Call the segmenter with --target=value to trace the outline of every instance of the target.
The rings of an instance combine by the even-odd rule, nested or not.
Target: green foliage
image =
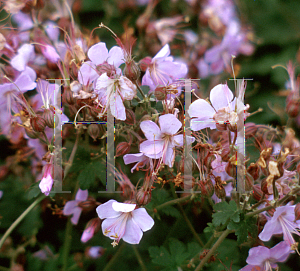
[[[151,201],[146,207],[148,207],[146,208],[152,210],[158,206],[168,201],[172,200],[172,199],[169,194],[165,189],[158,189],[158,188],[154,190],[153,189]],[[181,214],[180,213],[174,206],[170,205],[169,205],[158,210],[160,212],[167,215],[178,218]]]
[[[194,257],[200,250],[200,246],[196,243],[193,242],[186,245],[178,240],[172,238],[169,242],[169,250],[163,246],[159,247],[157,246],[153,246],[149,248],[149,253],[152,259],[153,263],[165,267],[164,271],[170,271],[177,270],[185,261]]]
[[[212,222],[215,227],[226,224],[227,220],[231,220],[237,223],[240,221],[239,211],[237,210],[237,206],[235,202],[236,201],[231,200],[228,205],[227,201],[226,203],[225,201],[218,203],[214,206],[214,210],[217,211],[217,212],[212,215],[213,219]]]
[[[257,232],[256,221],[256,219],[252,217],[251,218],[241,219],[242,220],[238,223],[233,222],[235,221],[230,221],[227,227],[230,230],[235,230],[235,233],[237,237],[237,241],[239,245],[247,241],[248,237],[248,233],[252,234],[250,235],[252,236],[256,236]]]

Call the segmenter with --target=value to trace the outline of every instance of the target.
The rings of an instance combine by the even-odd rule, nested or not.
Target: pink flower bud
[[[43,132],[45,130],[46,124],[45,120],[40,116],[38,116],[30,118],[30,123],[32,127],[32,129],[36,132]]]
[[[127,78],[134,82],[135,81],[139,79],[141,73],[140,69],[136,63],[133,60],[129,62],[125,62],[125,64],[124,73]]]
[[[145,72],[151,63],[152,59],[151,57],[147,57],[143,58],[142,60],[140,60],[139,64],[141,71]]]
[[[90,124],[88,128],[88,134],[92,137],[94,141],[96,141],[100,134],[100,128],[98,124]]]
[[[43,113],[42,117],[45,121],[45,123],[49,128],[53,128],[55,127],[54,122],[54,113],[52,109],[45,109]]]
[[[44,173],[43,172],[43,177],[39,185],[39,187],[42,193],[43,193],[47,196],[49,195],[53,185],[53,177],[52,177],[54,172],[53,171],[54,169],[53,164],[46,164],[43,169]]]
[[[101,223],[101,220],[97,217],[92,219],[88,222],[84,231],[81,237],[81,242],[85,243],[91,239],[94,235],[95,234],[99,231]]]

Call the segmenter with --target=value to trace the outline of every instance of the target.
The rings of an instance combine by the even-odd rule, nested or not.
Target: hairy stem
[[[136,246],[137,245],[132,245],[132,247],[136,256],[137,259],[142,271],[147,271],[147,269],[138,250]]]
[[[210,258],[214,253],[219,246],[230,233],[234,232],[235,231],[226,229],[221,235],[219,238],[210,250],[202,260],[198,266],[196,267],[195,271],[199,271],[203,268],[205,264]]]
[[[11,233],[19,224],[34,207],[38,205],[46,196],[44,195],[42,195],[36,199],[24,212],[20,215],[8,229],[3,236],[0,241],[0,248],[1,248],[6,239]]]
[[[193,196],[191,195],[187,195],[189,196],[185,196],[185,197],[172,200],[171,200],[160,205],[153,209],[157,210],[161,209],[167,206],[172,205],[183,202],[191,198]]]
[[[125,247],[125,243],[123,242],[121,246],[119,248],[115,254],[108,263],[103,270],[104,271],[114,270],[116,269],[112,269],[112,267],[115,263],[117,259],[121,253],[124,247]]]

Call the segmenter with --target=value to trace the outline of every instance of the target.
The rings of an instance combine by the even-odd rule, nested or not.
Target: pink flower
[[[175,156],[175,146],[183,146],[183,134],[177,135],[176,134],[183,124],[172,114],[167,114],[159,117],[159,126],[154,122],[149,120],[143,121],[140,125],[141,129],[147,138],[148,139],[140,144],[140,151],[149,157],[157,159],[162,157],[162,162],[172,168],[174,162]],[[195,139],[191,137],[189,141],[193,142]]]
[[[148,214],[144,208],[140,208],[136,209],[136,204],[124,203],[120,203],[114,200],[109,200],[109,201],[97,207],[96,211],[100,219],[105,219],[102,223],[102,233],[115,241],[111,244],[115,247],[122,238],[126,242],[132,244],[138,244],[142,238],[143,232],[150,230],[154,224],[154,220]]]
[[[184,78],[186,75],[188,70],[186,64],[181,63],[173,61],[173,57],[170,54],[170,49],[167,43],[155,56],[152,60],[148,68],[147,69],[145,74],[142,79],[142,84],[149,86],[151,91],[154,91],[157,86],[160,85],[164,86],[173,82],[177,79]]]
[[[116,119],[122,120],[126,120],[126,114],[125,107],[123,103],[124,100],[132,100],[135,96],[137,94],[136,87],[126,76],[122,76],[118,79],[110,79],[105,72],[97,79],[95,93],[97,93],[100,104],[106,107],[109,106],[112,114]]]
[[[300,236],[300,234],[297,230],[300,225],[300,220],[295,221],[295,215],[294,208],[295,210],[295,205],[291,206],[283,206],[277,207],[272,218],[265,224],[263,231],[259,234],[259,238],[263,241],[269,241],[273,234],[283,234],[284,241],[289,245],[292,250],[297,250],[298,243],[296,243],[291,233],[297,234],[296,235]]]
[[[126,165],[132,163],[137,163],[131,168],[131,172],[132,174],[135,169],[138,170],[138,169],[143,167],[150,163],[150,161],[149,157],[148,157],[142,153],[138,153],[134,154],[127,154],[123,156],[124,164]]]
[[[49,195],[52,188],[53,184],[54,181],[52,175],[53,177],[54,171],[53,164],[45,164],[43,171],[44,169],[43,177],[39,185],[39,187],[42,193],[43,193],[47,196]]]
[[[24,44],[19,48],[17,53],[11,60],[11,66],[17,70],[20,71],[24,71],[28,63],[29,62],[34,60],[35,58],[34,46],[30,44]]]
[[[240,270],[241,271],[257,271],[261,270],[268,271],[272,271],[274,267],[275,269],[279,266],[275,263],[278,262],[282,262],[286,261],[291,252],[290,248],[285,242],[281,242],[278,244],[270,249],[266,247],[260,246],[252,248],[249,251],[249,255],[246,261],[249,264]]]
[[[99,246],[91,246],[93,247],[88,247],[85,251],[85,255],[89,258],[96,259],[100,257],[105,253],[105,249],[103,247]]]
[[[95,234],[99,231],[101,223],[100,219],[97,217],[92,219],[88,222],[84,231],[81,237],[81,242],[85,243],[91,239],[94,235]]]
[[[216,124],[223,124],[225,123],[233,126],[237,124],[239,120],[244,121],[239,119],[239,115],[241,111],[236,111],[235,107],[241,100],[234,98],[233,94],[226,84],[219,84],[212,89],[210,93],[210,98],[211,104],[203,99],[199,99],[193,102],[189,107],[188,112],[191,118],[193,118],[191,121],[191,130],[197,131],[205,128],[216,129]],[[248,110],[248,106],[242,106],[243,110]]]
[[[64,207],[63,212],[63,214],[67,216],[69,215],[73,215],[71,219],[71,222],[75,225],[77,225],[78,221],[82,211],[82,208],[78,206],[79,204],[80,203],[87,200],[88,196],[88,190],[84,190],[78,189],[78,191],[76,195],[75,200],[69,201],[68,201]]]
[[[121,48],[117,46],[112,47],[108,53],[105,42],[101,42],[92,46],[88,51],[88,56],[91,61],[84,62],[80,69],[78,73],[78,80],[82,85],[87,85],[91,83],[100,76],[97,71],[97,66],[106,63],[114,67],[114,68],[118,68],[124,61],[124,56]]]

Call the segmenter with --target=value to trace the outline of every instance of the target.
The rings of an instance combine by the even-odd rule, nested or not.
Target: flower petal
[[[112,94],[110,97],[110,107],[111,113],[116,119],[121,120],[126,120],[126,114],[125,107],[121,98],[119,94],[118,93],[114,93],[115,95]]]
[[[259,235],[260,240],[265,241],[269,241],[273,234],[278,234],[282,233],[282,228],[280,223],[278,220],[274,220],[272,217],[272,219],[268,221],[265,225],[263,230]]]
[[[218,111],[220,108],[227,107],[233,99],[233,94],[226,84],[219,84],[212,89],[210,93],[210,100],[215,110]]]
[[[115,46],[111,48],[108,54],[108,58],[107,61],[109,64],[116,66],[114,67],[119,67],[120,65],[124,63],[124,56],[123,52],[121,48],[117,46]]]
[[[151,155],[157,155],[156,159],[160,158],[161,156],[159,155],[162,151],[163,150],[164,142],[163,140],[158,140],[154,141],[146,140],[140,144],[140,151],[146,155],[146,156]]]
[[[141,122],[140,127],[144,134],[147,139],[152,141],[155,140],[161,139],[161,131],[157,124],[152,121],[148,120]]]
[[[72,224],[77,225],[81,214],[82,210],[80,207],[75,207],[73,211],[73,215],[71,219]]]
[[[291,252],[292,252],[290,247],[287,242],[283,241],[277,244],[277,245],[270,249],[270,255],[273,256],[271,257],[277,261],[275,262],[282,262],[286,261]]]
[[[78,80],[81,84],[86,85],[90,84],[91,83],[99,77],[99,76],[96,70],[95,64],[90,61],[86,61],[88,62],[83,63],[78,72]]]
[[[120,203],[116,201],[112,203],[112,208],[117,212],[130,212],[134,210],[136,206],[136,204],[122,203]]]
[[[118,217],[123,213],[114,210],[112,207],[112,204],[117,201],[115,200],[109,200],[109,201],[103,204],[102,204],[96,208],[96,211],[100,219],[110,218],[114,218]]]
[[[161,133],[172,135],[176,134],[181,127],[182,127],[182,123],[172,114],[166,114],[159,117],[159,123],[161,131]]]
[[[132,212],[132,217],[135,222],[142,230],[142,231],[146,231],[150,230],[153,226],[154,225],[154,221],[150,215],[147,212],[145,208],[138,208]]]
[[[72,201],[68,201],[65,205],[63,210],[63,214],[67,216],[73,214],[75,207],[76,209],[77,203],[75,200],[70,200]]]
[[[249,251],[249,255],[246,261],[248,264],[253,265],[262,265],[265,260],[270,258],[270,251],[267,247],[259,246],[257,247],[251,248]]]
[[[89,58],[95,65],[99,65],[103,63],[107,60],[108,56],[108,51],[105,43],[104,42],[100,42],[90,47],[90,48],[87,53]]]
[[[143,235],[143,233],[141,229],[132,218],[128,218],[126,224],[126,228],[124,236],[122,238],[124,241],[130,244],[138,244],[140,241]]]
[[[205,128],[216,129],[216,125],[215,122],[208,121],[202,120],[198,118],[193,118],[195,119],[192,119],[190,124],[191,128],[193,131],[197,131],[201,130]]]
[[[198,99],[191,104],[188,110],[188,114],[189,114],[191,118],[196,117],[200,119],[207,120],[213,119],[213,115],[216,113],[212,106],[209,103],[203,99]]]
[[[170,48],[168,44],[167,44],[152,58],[154,59],[165,58],[169,56],[170,54]]]
[[[76,194],[76,198],[74,198],[78,201],[83,201],[87,200],[88,196],[88,190],[84,190],[78,189],[77,193]]]

